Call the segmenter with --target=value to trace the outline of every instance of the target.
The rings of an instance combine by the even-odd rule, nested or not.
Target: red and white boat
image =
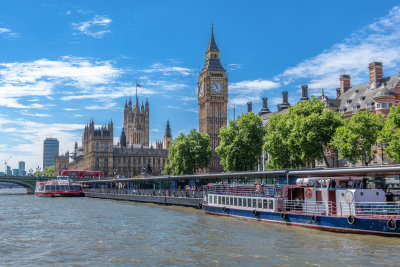
[[[53,197],[60,196],[65,197],[84,196],[84,193],[82,189],[80,184],[74,183],[72,179],[67,176],[58,176],[57,179],[53,179],[45,182],[37,182],[35,190],[35,196],[42,196]]]

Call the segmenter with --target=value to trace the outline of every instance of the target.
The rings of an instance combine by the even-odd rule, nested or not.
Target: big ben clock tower
[[[198,82],[198,94],[199,116],[199,132],[206,132],[210,137],[210,146],[213,150],[213,155],[209,172],[219,172],[223,171],[223,167],[220,164],[220,160],[214,149],[219,145],[219,129],[223,126],[227,124],[227,113],[228,91],[228,80],[226,76],[226,71],[221,64],[219,56],[219,50],[214,39],[212,27],[210,42],[206,52],[205,64],[199,75]]]

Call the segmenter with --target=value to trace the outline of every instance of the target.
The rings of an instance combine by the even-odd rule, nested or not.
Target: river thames
[[[202,211],[192,208],[123,202],[85,198],[41,198],[30,195],[2,195],[0,199],[0,266],[131,266],[290,266],[294,265],[309,266],[337,266],[341,265],[358,266],[372,265],[397,266],[400,262],[400,239],[374,236],[332,233],[295,227],[277,225],[220,216],[205,215]]]

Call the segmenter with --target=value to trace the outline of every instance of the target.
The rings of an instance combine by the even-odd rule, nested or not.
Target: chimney
[[[268,98],[262,98],[262,108],[260,112],[259,111],[259,116],[270,113],[270,110],[268,108]]]
[[[380,62],[373,62],[369,64],[369,81],[370,83],[375,85],[379,84],[382,80],[383,76],[382,67],[382,63]]]
[[[283,91],[282,94],[282,103],[278,105],[278,111],[280,111],[284,109],[286,109],[290,107],[290,104],[288,102],[288,91]]]
[[[302,90],[302,96],[300,100],[301,101],[305,101],[309,99],[308,96],[308,85],[303,85],[301,86]]]
[[[247,102],[247,110],[248,114],[250,112],[252,112],[252,102]]]
[[[283,104],[288,104],[288,91],[284,91],[282,92]]]
[[[347,75],[343,74],[345,75],[340,75],[340,93],[342,94],[348,90],[351,86],[350,85],[350,75]]]

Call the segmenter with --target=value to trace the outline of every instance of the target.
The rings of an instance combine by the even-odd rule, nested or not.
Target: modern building
[[[124,116],[124,125],[121,132],[119,144],[113,145],[114,129],[112,121],[106,125],[96,128],[93,119],[85,126],[82,138],[82,144],[80,148],[76,142],[74,151],[60,156],[57,155],[55,159],[55,172],[57,176],[63,169],[76,170],[102,171],[105,177],[110,176],[121,175],[127,177],[131,177],[138,176],[145,173],[153,175],[160,175],[167,163],[168,157],[168,149],[163,148],[163,142],[158,140],[155,147],[149,145],[149,115],[150,111],[147,99],[146,104],[139,107],[139,102],[136,95],[136,103],[133,107],[131,100],[125,103]],[[164,146],[167,148],[172,140],[171,129],[167,121],[166,134],[163,139],[168,143]],[[69,158],[73,159],[69,163]]]
[[[23,161],[19,161],[19,175],[23,175],[22,176],[26,174],[25,167],[25,162]]]
[[[46,167],[53,166],[54,166],[55,155],[58,155],[59,147],[59,141],[55,138],[47,138],[44,140],[43,153],[43,171]]]
[[[220,61],[219,50],[215,41],[212,28],[210,41],[206,53],[205,62],[198,78],[198,95],[199,117],[199,131],[207,133],[210,137],[210,146],[213,151],[213,155],[210,168],[207,172],[222,172],[223,168],[219,158],[214,149],[219,146],[220,141],[219,136],[219,131],[221,127],[227,124],[227,113],[228,91],[228,79],[225,70]]]
[[[20,174],[19,173],[19,169],[12,169],[12,175],[15,176],[19,176]]]

